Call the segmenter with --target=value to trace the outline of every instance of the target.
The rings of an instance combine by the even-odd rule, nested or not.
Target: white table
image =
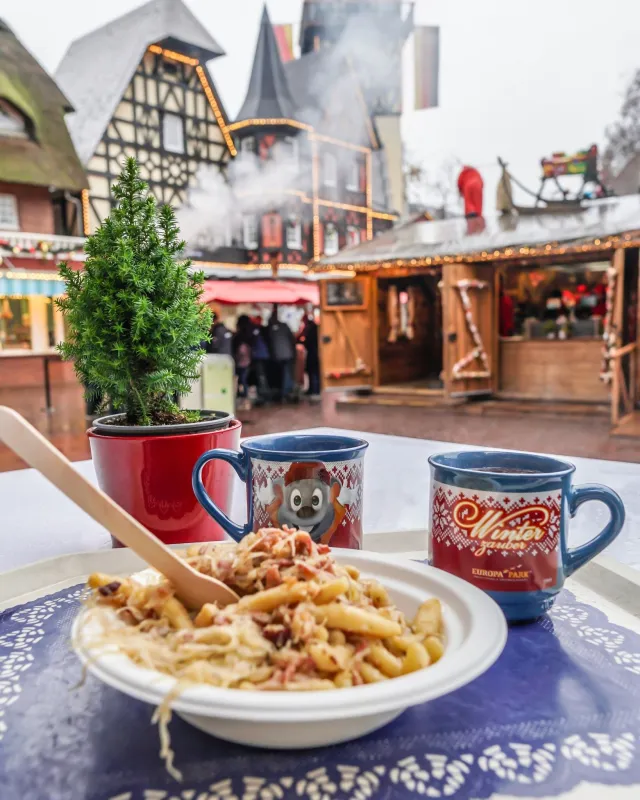
[[[0,474],[0,572],[53,556],[112,547],[107,532],[71,502],[34,470],[22,470]],[[403,531],[424,530],[428,523],[429,477],[428,456],[437,452],[458,449],[480,449],[456,444],[317,427],[313,432],[338,433],[365,438],[371,444],[365,459],[364,536]],[[604,483],[616,490],[625,502],[628,517],[622,533],[605,553],[618,562],[640,569],[640,465],[627,463],[568,457],[576,466],[576,483]],[[588,503],[580,509],[571,529],[571,544],[579,544],[591,538],[606,524],[608,513],[602,504]],[[239,522],[246,520],[246,500],[243,486],[237,478],[234,485],[232,517]],[[95,482],[95,475],[91,461],[76,462],[76,468]],[[380,549],[380,539],[384,538],[384,550],[394,551],[393,538],[376,536],[376,549]],[[410,549],[426,549],[425,537],[418,535]]]

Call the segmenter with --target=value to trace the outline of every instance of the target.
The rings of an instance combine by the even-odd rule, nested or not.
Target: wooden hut
[[[421,393],[440,393],[445,397],[492,395],[505,399],[594,403],[612,402],[612,421],[617,424],[632,414],[638,393],[636,363],[638,344],[638,264],[640,240],[640,196],[597,200],[569,213],[529,215],[506,214],[492,219],[485,218],[420,221],[399,225],[370,241],[319,261],[314,270],[324,273],[321,292],[322,324],[321,350],[324,387],[363,387]]]

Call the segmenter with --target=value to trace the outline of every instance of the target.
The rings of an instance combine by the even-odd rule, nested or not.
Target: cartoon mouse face
[[[309,530],[316,525],[325,517],[328,509],[333,510],[331,499],[330,485],[317,478],[296,481],[284,487],[284,501],[280,511],[280,517],[289,524],[302,529]]]
[[[273,483],[275,499],[269,506],[269,512],[274,525],[285,525],[306,531],[318,542],[324,537],[329,537],[344,514],[344,510],[338,501],[341,488],[339,480],[332,476],[321,462],[294,462],[283,477]]]

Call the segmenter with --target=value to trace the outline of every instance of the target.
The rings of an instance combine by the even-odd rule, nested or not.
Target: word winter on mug
[[[482,508],[471,499],[464,499],[457,502],[453,510],[453,521],[470,539],[488,540],[475,550],[475,556],[483,556],[488,548],[508,550],[522,550],[527,548],[529,542],[543,540],[548,533],[547,525],[550,519],[550,512],[545,506],[533,505],[508,513],[501,509],[487,509],[482,517]],[[518,520],[523,520],[519,525],[512,525]]]

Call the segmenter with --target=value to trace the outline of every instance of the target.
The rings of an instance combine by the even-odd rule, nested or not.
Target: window
[[[301,225],[300,221],[294,218],[290,218],[286,228],[286,242],[288,249],[302,249],[302,238]]]
[[[250,249],[258,248],[258,225],[256,216],[251,214],[243,216],[243,243],[245,248]]]
[[[163,145],[165,150],[174,153],[184,153],[184,127],[182,117],[175,114],[165,112],[163,116]]]
[[[607,272],[610,262],[558,263],[508,267],[503,272],[501,279],[499,333],[501,337],[519,336],[529,339],[598,338],[601,333],[607,305]]]
[[[335,157],[329,153],[325,153],[323,160],[323,182],[326,187],[337,187],[337,162]]]
[[[31,349],[30,302],[28,298],[23,299],[4,297],[0,299],[0,351],[6,349]]]
[[[325,285],[325,301],[327,307],[339,307],[349,309],[358,309],[366,307],[366,302],[365,287],[362,279],[357,278],[349,281],[327,281]]]
[[[29,134],[27,121],[23,114],[11,103],[3,98],[0,98],[0,136],[24,138],[28,138]]]
[[[19,230],[19,220],[17,202],[15,195],[5,194],[0,194],[0,230]]]
[[[276,213],[269,213],[262,216],[262,245],[266,248],[282,248],[282,220],[280,215]]]
[[[360,176],[359,163],[355,161],[349,165],[347,176],[346,187],[349,191],[359,191],[359,180]]]
[[[283,151],[288,158],[297,163],[298,157],[298,140],[294,137],[288,136],[283,139]]]
[[[240,147],[241,153],[250,153],[255,154],[256,150],[256,144],[255,137],[249,136],[241,140]]]
[[[355,226],[347,226],[347,246],[351,246],[359,244],[361,240],[361,236],[360,229]]]
[[[339,241],[337,227],[332,223],[326,223],[324,230],[324,255],[331,256],[337,254],[339,247]]]

